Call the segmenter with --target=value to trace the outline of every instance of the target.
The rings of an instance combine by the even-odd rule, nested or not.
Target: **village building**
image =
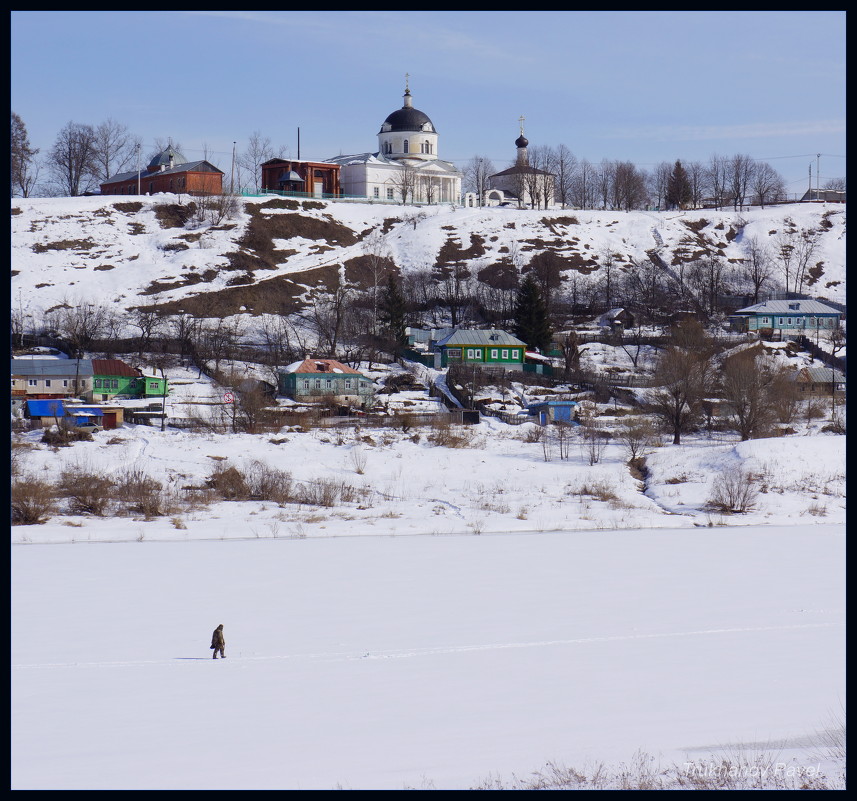
[[[509,370],[523,370],[526,347],[526,343],[503,330],[473,330],[455,329],[452,333],[434,343],[434,348],[440,357],[438,367],[445,367],[451,364],[479,365],[485,367],[494,367]]]
[[[101,195],[129,195],[167,193],[198,195],[222,194],[223,172],[206,160],[188,162],[181,153],[170,146],[154,156],[145,170],[121,173],[110,177],[101,185]]]
[[[520,117],[520,136],[515,140],[516,156],[514,164],[510,167],[488,177],[488,187],[482,199],[483,205],[492,206],[513,205],[518,208],[551,208],[555,203],[555,174],[531,166],[528,151],[529,141],[524,137],[523,117]],[[464,199],[464,205],[477,205],[478,199],[470,192]]]
[[[811,300],[770,300],[737,310],[728,319],[733,328],[742,332],[760,332],[781,339],[785,336],[811,335],[817,332],[830,331],[838,327],[841,315],[838,310],[819,301]]]
[[[403,106],[387,116],[377,134],[378,148],[376,152],[337,156],[324,160],[329,164],[339,165],[342,191],[345,196],[364,197],[372,201],[433,204],[444,203],[459,203],[461,194],[461,173],[453,163],[439,159],[439,135],[428,115],[413,106],[411,93],[406,83]]]
[[[341,165],[323,162],[292,160],[280,158],[273,158],[261,164],[261,189],[266,192],[274,192],[293,196],[319,198],[335,198],[341,196],[340,181]]]
[[[312,402],[329,401],[337,403],[365,406],[370,405],[374,395],[373,382],[358,371],[332,359],[315,359],[308,357],[302,361],[291,364],[278,373],[279,393],[296,401]]]
[[[121,396],[132,398],[161,397],[165,394],[165,379],[157,376],[146,376],[139,368],[135,368],[118,359],[19,359],[11,359],[11,391],[13,406],[28,400],[76,398],[84,398],[89,401],[109,401]]]

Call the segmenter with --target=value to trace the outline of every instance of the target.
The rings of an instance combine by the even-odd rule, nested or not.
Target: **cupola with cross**
[[[406,73],[406,87],[403,106],[386,117],[378,134],[379,154],[389,159],[400,160],[428,161],[437,159],[438,135],[430,118],[423,112],[413,107],[408,84],[409,77]]]

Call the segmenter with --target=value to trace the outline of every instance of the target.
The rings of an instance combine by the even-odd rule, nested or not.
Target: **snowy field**
[[[12,789],[377,789],[474,787],[488,777],[524,776],[552,761],[569,766],[621,763],[640,749],[667,763],[706,759],[714,752],[772,745],[780,757],[813,766],[820,760],[806,740],[844,706],[844,525],[806,523],[793,526],[573,532],[479,536],[377,536],[235,541],[88,543],[12,546]],[[227,660],[212,662],[208,642],[217,623],[224,623]]]

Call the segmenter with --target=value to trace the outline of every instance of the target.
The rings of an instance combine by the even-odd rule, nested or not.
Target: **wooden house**
[[[845,392],[846,386],[846,378],[845,374],[834,368],[823,366],[813,366],[799,369],[795,376],[796,385],[801,394],[830,396],[834,394],[841,394]]]
[[[441,368],[453,364],[478,365],[486,367],[495,367],[511,370],[522,370],[526,351],[526,343],[503,330],[471,330],[455,329],[452,333],[437,342],[435,346],[441,357]]]
[[[109,177],[100,187],[102,195],[129,195],[167,193],[198,195],[222,194],[222,180],[225,173],[206,160],[188,161],[177,151],[169,147],[154,156],[145,170],[126,172]]]
[[[841,314],[838,310],[819,301],[811,300],[770,300],[735,311],[728,319],[734,329],[744,332],[758,332],[762,335],[778,339],[802,335],[810,336],[816,332],[831,331],[839,326]]]
[[[341,165],[323,162],[301,161],[273,158],[261,164],[261,186],[264,191],[273,191],[281,194],[320,198],[339,197],[341,193],[340,182]]]
[[[326,400],[344,404],[358,405],[366,407],[370,405],[374,396],[373,382],[358,371],[332,359],[315,359],[307,357],[304,361],[293,363],[278,373],[280,394],[298,401],[308,401],[317,402]]]

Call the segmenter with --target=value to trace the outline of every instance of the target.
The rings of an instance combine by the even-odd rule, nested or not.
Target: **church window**
[[[388,201],[389,200],[393,200],[394,198],[394,192],[393,188],[387,188],[387,192],[386,192]]]
[[[380,192],[379,187],[374,187],[373,190],[373,195],[376,200],[380,197]]]
[[[403,153],[409,153],[409,143],[407,139],[405,139],[403,143]]]

